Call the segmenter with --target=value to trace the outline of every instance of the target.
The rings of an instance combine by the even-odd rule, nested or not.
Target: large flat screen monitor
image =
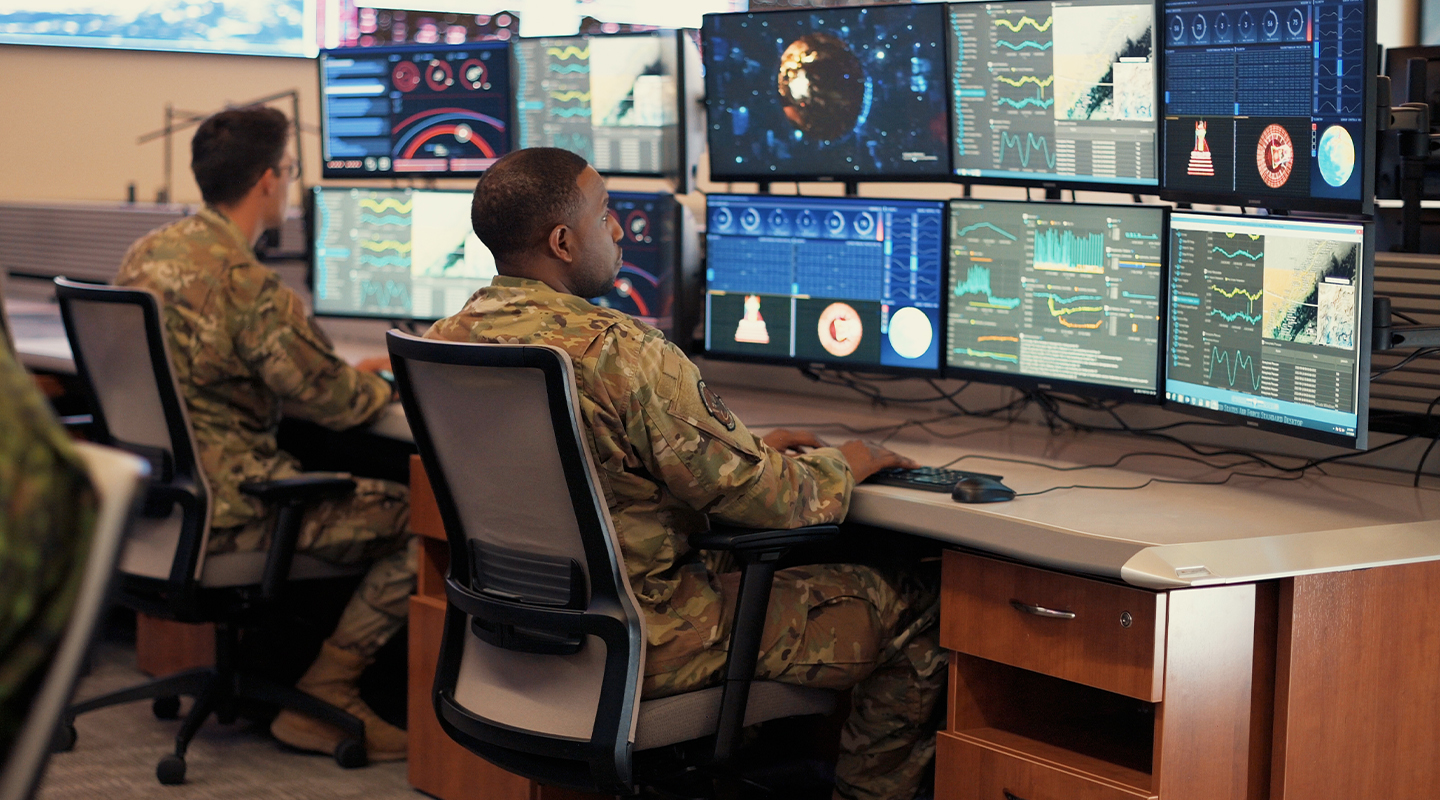
[[[938,375],[942,346],[944,201],[754,195],[711,195],[707,198],[705,346],[708,356],[796,364],[824,364],[864,371],[920,371]]]
[[[496,273],[494,258],[474,234],[471,221],[471,192],[401,189],[313,187],[313,304],[316,315],[428,320],[440,319],[458,312],[477,289],[487,285]]]
[[[312,35],[307,35],[314,25],[315,4],[306,0],[254,0],[203,4],[181,0],[6,0],[0,3],[0,44],[46,45],[227,54],[314,57],[316,49]]]
[[[946,58],[943,33],[944,7],[937,4],[898,5],[718,15],[706,15],[703,27],[711,176],[717,180],[854,179],[945,179],[950,170],[947,122]]]
[[[1162,97],[1163,137],[1162,196],[1170,199],[1283,209],[1370,213],[1373,207],[1375,77],[1377,70],[1374,0],[1316,0],[1304,2],[1259,3],[1246,0],[1164,0],[1165,60]]]
[[[1168,346],[1165,397],[1170,406],[1305,438],[1362,449],[1366,448],[1372,271],[1371,225],[1363,222],[1309,222],[1285,218],[1237,217],[1175,212],[1171,217],[1171,269],[1168,294],[1170,341]]]
[[[1132,0],[1104,0],[977,2],[950,4],[947,25],[951,62],[953,164],[955,175],[989,182],[1148,187],[1158,184],[1157,60],[1154,43],[1155,3]]]
[[[602,174],[660,176],[674,175],[679,171],[682,131],[680,116],[681,48],[675,30],[629,35],[520,39],[514,44],[515,146],[521,148],[544,146],[564,148],[583,156]]]
[[[950,224],[946,375],[1031,388],[1067,391],[1095,397],[1157,402],[1161,375],[1164,252],[1166,208],[1161,206],[952,200]]]
[[[319,58],[323,167],[324,177],[369,177],[477,175],[511,149],[511,116],[510,45],[499,41],[464,44],[384,48],[355,48],[323,51]]]
[[[669,339],[685,348],[692,333],[684,327],[693,323],[685,312],[684,292],[687,288],[698,295],[699,286],[685,287],[680,268],[679,207],[672,194],[664,193],[639,193],[611,191],[609,209],[619,223],[623,233],[620,243],[623,262],[611,293],[591,300],[597,305],[616,309],[662,330]]]

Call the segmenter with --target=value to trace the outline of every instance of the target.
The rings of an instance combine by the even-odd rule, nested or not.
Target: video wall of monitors
[[[358,48],[324,51],[319,56],[321,99],[323,173],[325,177],[370,177],[476,175],[511,149],[510,117],[512,101],[510,45],[501,41],[424,47]]]
[[[398,319],[437,320],[459,311],[471,295],[497,275],[493,256],[472,231],[471,214],[471,192],[403,189],[313,187],[312,284],[314,310],[317,315]]]
[[[946,27],[951,66],[953,168],[956,176],[1001,183],[1040,182],[1053,185],[1108,184],[1116,188],[1157,186],[1157,54],[1155,50],[1155,3],[1132,0],[1100,0],[989,2],[977,1],[948,5]]]
[[[1238,217],[1175,212],[1170,219],[1169,334],[1165,393],[1168,403],[1181,409],[1362,450],[1366,445],[1373,256],[1370,222],[1307,222],[1288,218]]]
[[[866,371],[914,371],[937,375],[941,366],[944,277],[943,261],[945,202],[759,195],[709,195],[708,203],[704,348],[709,356],[724,358],[797,364],[825,364]]]
[[[717,180],[828,179],[945,180],[950,173],[944,7],[939,4],[908,4],[705,16],[703,28],[711,176]]]
[[[950,203],[946,375],[1035,388],[1076,391],[1087,395],[1157,403],[1160,383],[1166,207],[956,200]]]
[[[1375,48],[1375,9],[1374,0],[1314,0],[1307,2],[1260,3],[1247,0],[1164,0],[1165,65],[1161,106],[1164,150],[1162,197],[1279,209],[1370,213],[1373,206],[1373,179],[1375,76],[1378,65]]]
[[[680,51],[675,31],[655,32],[645,34],[522,39],[514,42],[515,148],[560,147],[584,156],[601,174],[663,176],[677,173],[681,130],[679,115]]]

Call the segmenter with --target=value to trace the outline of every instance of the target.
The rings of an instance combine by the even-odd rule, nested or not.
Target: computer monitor
[[[943,27],[944,7],[935,3],[736,14],[706,15],[703,27],[711,178],[718,180],[780,180],[831,179],[944,180],[950,172],[947,120],[948,111]]]
[[[1310,222],[1280,217],[1241,217],[1175,212],[1170,221],[1169,333],[1165,393],[1169,407],[1362,450],[1366,447],[1373,255],[1370,222]]]
[[[515,146],[521,148],[544,146],[565,148],[584,157],[603,175],[673,176],[679,171],[683,132],[680,122],[680,42],[676,31],[655,31],[637,34],[520,39],[513,45],[515,99]]]
[[[1064,3],[1045,0],[977,1],[949,5],[947,27],[951,64],[953,166],[955,175],[1001,183],[1043,183],[1056,186],[1151,187],[1158,185],[1157,60],[1154,44],[1155,3],[1132,0],[1073,0]]]
[[[611,191],[609,207],[623,231],[621,242],[623,263],[611,293],[591,300],[597,305],[618,310],[660,329],[672,340],[686,347],[692,332],[683,326],[694,322],[685,311],[683,297],[684,276],[679,266],[682,247],[679,235],[679,205],[672,194],[664,193],[638,193]],[[691,292],[698,292],[698,287],[690,286]]]
[[[705,345],[707,356],[777,363],[830,365],[863,371],[905,371],[938,375],[942,347],[944,201],[716,194],[707,197]]]
[[[502,42],[474,42],[457,45],[352,48],[323,51],[319,57],[323,169],[323,177],[371,177],[477,175],[511,149],[510,44]]]
[[[1259,3],[1248,0],[1164,0],[1165,67],[1162,85],[1163,151],[1161,195],[1169,199],[1280,209],[1368,213],[1373,209],[1376,47],[1374,0],[1309,0],[1302,2]]]
[[[476,290],[489,284],[496,271],[493,256],[474,234],[470,216],[472,192],[404,189],[313,187],[312,283],[314,312],[318,315],[394,319],[436,320],[458,312]]]
[[[1141,402],[1157,402],[1160,388],[1166,206],[958,200],[950,203],[950,227],[946,375],[952,377]]]

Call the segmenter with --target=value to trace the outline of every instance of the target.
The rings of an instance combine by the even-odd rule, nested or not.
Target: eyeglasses
[[[299,178],[301,173],[301,167],[298,161],[291,160],[288,164],[283,162],[273,167],[277,175],[293,181]]]

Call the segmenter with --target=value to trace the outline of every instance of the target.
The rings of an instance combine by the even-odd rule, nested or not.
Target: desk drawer
[[[948,649],[1151,702],[1162,700],[1166,595],[1030,567],[949,551],[944,554],[942,589],[941,644]]]
[[[1157,796],[1149,788],[1150,776],[1095,762],[1042,744],[988,729],[958,734],[942,731],[937,736],[935,800],[1156,800]]]

